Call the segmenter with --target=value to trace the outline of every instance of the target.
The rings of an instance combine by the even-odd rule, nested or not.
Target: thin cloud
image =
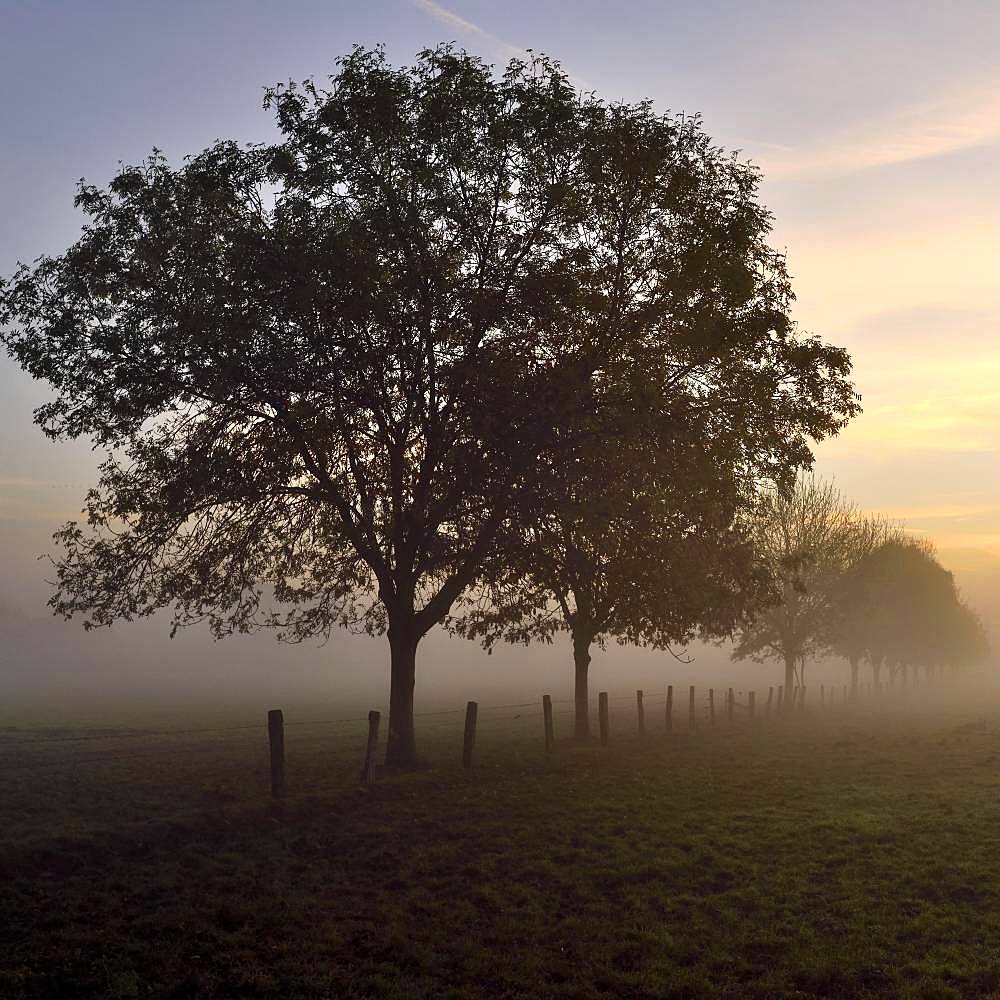
[[[960,386],[954,394],[868,406],[862,416],[844,432],[843,439],[854,447],[901,451],[997,452],[996,428],[1000,419],[1000,398],[995,394],[960,394]]]
[[[991,81],[985,84],[978,84],[835,133],[812,143],[792,147],[758,143],[759,157],[767,178],[781,180],[805,179],[851,173],[927,159],[990,145],[1000,141],[1000,85]]]
[[[1000,511],[996,505],[973,505],[943,504],[939,505],[929,504],[886,509],[883,513],[890,519],[908,521],[930,521],[959,522],[974,518],[997,515]]]
[[[87,484],[56,481],[39,480],[28,478],[9,478],[0,480],[0,490],[28,490],[46,488],[78,488]]]
[[[486,43],[503,57],[530,60],[531,54],[528,50],[512,45],[481,27],[432,0],[408,0],[415,7],[449,28],[456,30],[459,34],[474,37]],[[582,91],[590,89],[585,80],[562,66],[563,70],[574,87]]]
[[[508,57],[527,58],[529,54],[523,49],[513,46],[482,28],[432,0],[410,0],[413,6],[429,15],[436,20],[459,33],[476,37],[488,43],[493,47]]]

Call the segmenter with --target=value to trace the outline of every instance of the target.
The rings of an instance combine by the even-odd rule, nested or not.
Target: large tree
[[[57,395],[35,415],[45,432],[56,438],[87,436],[112,451],[87,502],[88,527],[66,526],[54,608],[98,626],[172,607],[175,626],[207,619],[217,634],[272,624],[291,640],[325,634],[337,624],[387,634],[392,654],[388,762],[407,765],[416,758],[412,712],[417,644],[473,580],[559,407],[573,394],[553,391],[572,352],[548,318],[567,279],[581,103],[556,66],[544,60],[514,61],[500,79],[478,60],[444,47],[421,54],[413,67],[394,69],[379,51],[358,49],[341,61],[328,87],[288,85],[267,93],[283,138],[271,147],[244,148],[223,141],[174,170],[160,154],[120,171],[106,191],[82,182],[75,202],[89,218],[82,237],[66,254],[24,267],[3,287],[0,309],[8,349],[29,373],[50,383]]]
[[[585,439],[565,454],[559,470],[568,480],[552,473],[537,509],[502,532],[475,599],[451,623],[456,630],[491,647],[498,640],[513,642],[550,641],[561,632],[570,637],[574,666],[575,736],[582,740],[590,734],[588,678],[594,644],[604,648],[607,641],[666,649],[689,642],[697,634],[716,636],[729,634],[771,596],[770,576],[757,560],[747,532],[740,527],[741,493],[711,441],[697,437],[678,438],[678,421],[639,433],[632,427],[626,436],[602,436],[600,449]],[[671,435],[671,446],[649,447],[653,437]]]
[[[837,431],[857,409],[846,353],[796,331],[788,317],[792,294],[783,258],[768,245],[771,217],[758,201],[759,173],[751,166],[713,147],[695,120],[658,115],[648,104],[587,109],[589,149],[580,170],[587,196],[586,255],[580,264],[580,308],[567,318],[570,338],[601,359],[589,378],[590,405],[573,410],[564,446],[545,456],[526,516],[508,525],[482,600],[456,627],[486,641],[548,639],[557,631],[569,632],[574,648],[577,735],[587,733],[587,679],[591,645],[608,637],[660,646],[685,642],[699,629],[711,634],[732,631],[764,597],[766,574],[752,561],[744,527],[758,502],[760,483],[788,486],[798,470],[811,464],[810,443]]]
[[[63,255],[23,267],[0,290],[0,320],[10,354],[56,391],[36,419],[53,438],[89,437],[110,454],[87,501],[87,524],[65,526],[54,609],[98,626],[171,607],[175,626],[206,620],[217,634],[271,624],[290,640],[328,634],[335,625],[387,633],[391,654],[389,763],[414,761],[413,698],[417,644],[476,580],[498,534],[536,508],[540,482],[581,426],[596,382],[628,399],[628,358],[641,357],[663,385],[685,382],[690,406],[721,358],[744,359],[722,372],[737,403],[761,382],[774,388],[774,409],[761,431],[784,461],[802,461],[808,438],[835,430],[853,409],[844,353],[795,334],[787,318],[788,287],[782,261],[762,241],[768,217],[755,201],[756,173],[712,148],[695,121],[656,116],[648,105],[614,106],[575,92],[558,66],[545,59],[515,60],[499,75],[475,58],[445,46],[421,53],[413,67],[391,67],[380,50],[355,49],[325,87],[309,82],[268,92],[282,136],[273,146],[244,148],[224,141],[173,169],[160,154],[119,172],[106,190],[82,182],[76,203],[89,217],[81,239]],[[756,417],[737,406],[720,415],[738,430]],[[722,287],[744,302],[737,311],[719,306]],[[634,259],[643,263],[623,276],[614,270]]]

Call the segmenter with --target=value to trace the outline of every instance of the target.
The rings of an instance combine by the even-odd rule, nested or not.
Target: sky
[[[577,84],[612,100],[652,99],[659,109],[700,113],[712,138],[758,163],[764,172],[762,198],[775,215],[774,245],[785,249],[797,296],[795,317],[802,328],[850,349],[865,410],[841,436],[816,448],[817,469],[865,509],[903,519],[910,530],[932,540],[971,601],[993,622],[1000,585],[1000,144],[1000,4],[993,2],[770,0],[617,1],[581,0],[387,0],[263,3],[256,0],[0,1],[0,274],[43,253],[59,253],[77,236],[81,220],[71,204],[78,177],[103,184],[121,162],[137,162],[155,145],[175,161],[221,137],[257,142],[274,136],[272,119],[260,106],[265,85],[324,74],[355,43],[384,43],[393,62],[407,62],[422,47],[450,39],[498,64],[530,48],[559,58]],[[0,631],[45,620],[46,564],[37,560],[56,524],[75,515],[98,462],[85,443],[51,444],[32,425],[31,412],[47,395],[5,358],[0,360]],[[127,632],[83,651],[79,677],[102,677],[95,663],[145,631]],[[28,668],[0,659],[0,683]],[[344,638],[362,671],[371,652]],[[177,661],[177,649],[164,645],[164,663]],[[144,625],[153,644],[167,637]],[[303,654],[313,666],[322,654]]]

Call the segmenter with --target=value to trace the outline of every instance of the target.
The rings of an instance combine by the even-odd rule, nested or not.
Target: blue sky
[[[75,180],[107,181],[119,161],[137,161],[155,144],[175,160],[223,136],[252,142],[270,137],[273,125],[260,105],[264,85],[325,73],[353,43],[385,43],[393,60],[406,61],[421,47],[451,38],[497,63],[529,47],[559,57],[577,82],[611,99],[652,98],[660,108],[702,113],[707,129],[722,146],[741,149],[765,169],[764,199],[776,215],[775,245],[786,248],[798,295],[796,316],[803,327],[852,350],[866,411],[841,438],[818,448],[818,467],[865,507],[905,518],[912,529],[935,540],[970,592],[984,593],[1000,562],[1000,191],[996,176],[1000,141],[1000,4],[989,2],[852,2],[585,0],[448,0],[370,0],[366,2],[148,2],[0,0],[0,274],[43,252],[60,252],[79,230],[72,202]],[[0,576],[0,600],[13,601],[11,578],[41,587],[44,571],[28,559],[27,538],[43,537],[57,520],[74,514],[97,462],[84,445],[51,445],[31,426],[30,411],[45,395],[5,359],[0,362],[0,538],[9,572]]]

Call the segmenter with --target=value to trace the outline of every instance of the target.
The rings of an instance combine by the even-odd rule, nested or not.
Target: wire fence
[[[188,755],[259,751],[259,764],[275,753],[264,721],[219,726],[148,729],[135,728],[79,733],[0,732],[0,778],[20,772],[44,774],[93,764],[105,766],[168,755],[171,760]],[[760,719],[793,708],[805,709],[807,688],[793,690],[791,698],[782,698],[782,687],[768,689],[766,701],[760,692],[736,688],[688,687],[624,694],[600,695],[617,717],[628,711],[634,714],[639,732],[683,731],[684,725],[713,727],[752,715]],[[282,721],[282,734],[295,749],[347,749],[364,745],[364,727],[370,723],[370,715],[351,715],[341,717]],[[575,715],[574,699],[549,699],[548,719],[541,700],[479,705],[472,728],[496,733],[516,723],[545,724],[545,748],[552,749],[554,719],[564,720]],[[434,735],[462,726],[468,731],[467,706],[414,713],[420,731]],[[836,689],[819,687],[819,707],[832,708],[838,695]],[[841,704],[857,703],[862,693],[855,691],[852,699],[846,686],[842,689]],[[602,742],[608,740],[607,720],[600,718]],[[671,704],[670,722],[660,719],[669,700]]]

